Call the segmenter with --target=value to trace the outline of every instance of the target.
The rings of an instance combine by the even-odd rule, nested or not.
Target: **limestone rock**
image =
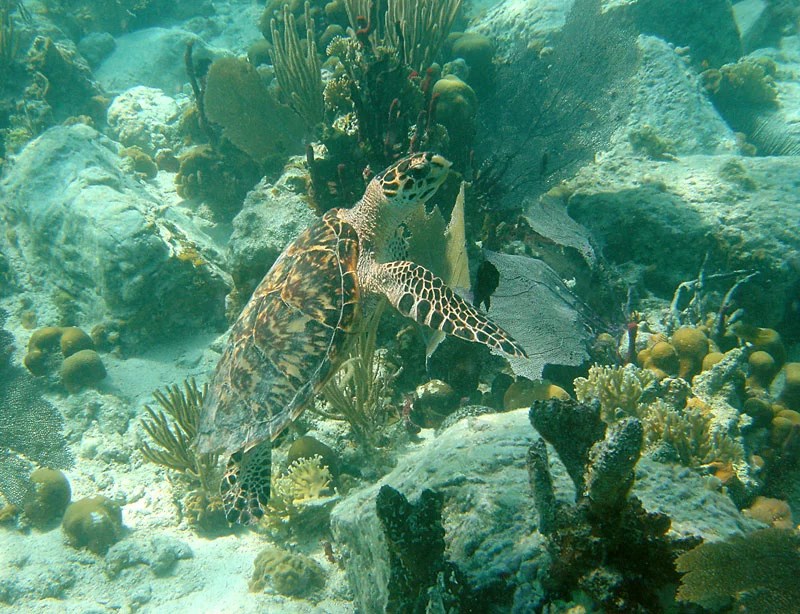
[[[609,260],[628,269],[639,267],[645,287],[664,297],[671,297],[679,282],[696,278],[704,257],[708,253],[707,272],[753,269],[761,272],[738,297],[738,305],[746,310],[748,317],[765,325],[779,321],[783,314],[784,304],[780,297],[788,297],[793,278],[785,263],[800,260],[800,238],[796,231],[800,224],[800,211],[793,185],[800,168],[800,157],[749,158],[724,155],[718,156],[683,156],[671,162],[611,156],[583,168],[569,184],[568,212],[577,221],[587,226],[603,245],[603,254]],[[771,301],[762,301],[761,284],[768,284]]]
[[[690,48],[694,63],[698,65],[705,62],[715,67],[737,59],[741,54],[741,45],[736,23],[729,0],[710,0],[700,3],[676,3],[671,0],[506,0],[496,4],[479,17],[472,28],[497,40],[500,55],[507,58],[521,53],[526,48],[544,48],[551,45],[560,32],[570,11],[577,5],[578,10],[585,11],[596,6],[616,20],[630,19],[639,33],[658,36],[677,46]]]
[[[757,47],[766,30],[770,26],[769,3],[765,0],[743,0],[733,4],[733,12],[735,20],[741,36],[743,46],[745,51],[751,51]]]
[[[522,564],[540,556],[541,537],[532,530],[533,518],[525,461],[527,450],[534,433],[527,421],[527,410],[505,414],[481,416],[460,421],[437,437],[426,447],[401,460],[395,469],[378,483],[348,496],[333,509],[330,525],[336,540],[348,548],[347,572],[358,609],[365,612],[383,612],[388,595],[389,566],[383,533],[376,512],[375,500],[381,485],[388,484],[414,502],[425,488],[444,493],[443,521],[448,557],[467,574],[473,587],[483,588],[505,577],[512,583]]]
[[[107,114],[107,119],[111,135],[127,147],[137,146],[152,157],[160,150],[165,149],[177,150],[180,144],[179,123],[181,112],[187,101],[182,105],[158,89],[145,86],[136,86],[122,93],[112,101]]]
[[[71,317],[74,325],[92,324],[111,318],[123,323],[123,343],[168,338],[187,330],[219,329],[224,323],[224,299],[229,283],[226,275],[214,262],[221,260],[212,243],[187,217],[160,204],[143,183],[122,172],[116,144],[84,124],[51,128],[22,151],[2,182],[0,205],[5,230],[13,229],[15,244],[6,250],[16,274],[36,296],[37,310],[54,304],[61,318]]]
[[[376,494],[385,483],[415,501],[426,488],[444,494],[443,521],[448,558],[463,571],[471,588],[478,590],[502,586],[510,601],[515,591],[524,592],[536,575],[536,568],[544,564],[543,538],[536,529],[536,510],[530,491],[529,478],[525,463],[528,449],[536,434],[528,421],[528,408],[500,414],[486,414],[463,419],[442,432],[425,446],[400,459],[395,469],[376,484],[350,494],[335,507],[331,516],[331,527],[338,546],[346,548],[349,554],[345,564],[357,607],[364,612],[381,612],[386,602],[389,573],[388,555],[375,506]],[[743,517],[726,495],[703,488],[703,477],[689,470],[642,459],[636,467],[636,479],[632,493],[640,498],[649,511],[661,511],[673,518],[673,530],[682,535],[698,535],[711,539],[723,538],[754,527],[755,523]],[[556,497],[564,500],[574,496],[574,486],[553,450],[549,454]]]
[[[561,33],[544,49],[530,48],[516,61],[498,66],[496,91],[492,98],[481,105],[477,157],[506,163],[492,208],[520,208],[535,202],[538,197],[603,152],[614,150],[659,159],[685,154],[718,154],[738,151],[735,134],[712,105],[686,52],[655,36],[641,34],[611,11],[596,16],[577,14],[562,26]],[[552,230],[563,226],[554,222],[549,230],[534,229],[563,246]],[[527,220],[541,220],[539,211],[532,211]],[[570,272],[558,270],[566,279],[574,276]],[[586,247],[579,247],[586,260]]]
[[[646,149],[637,151],[635,137],[650,128],[653,132],[650,138],[662,141],[665,155],[731,153],[737,150],[735,135],[716,110],[702,90],[697,73],[690,67],[685,57],[678,54],[673,46],[654,36],[640,35],[636,42],[639,59],[637,70],[629,80],[625,95],[627,99],[625,106],[631,111],[611,138],[613,144],[643,155],[658,157],[657,153]]]
[[[121,92],[139,85],[158,88],[168,93],[179,92],[188,80],[183,59],[187,42],[194,41],[194,58],[215,55],[196,34],[179,28],[165,28],[153,27],[134,31],[116,38],[116,48],[100,65],[95,72],[95,76],[105,90],[112,92]]]
[[[315,216],[302,193],[306,179],[298,167],[288,167],[282,176],[273,184],[264,179],[248,193],[241,210],[233,220],[233,231],[229,243],[227,256],[236,285],[247,294],[257,285],[285,247],[301,232],[315,221]]]

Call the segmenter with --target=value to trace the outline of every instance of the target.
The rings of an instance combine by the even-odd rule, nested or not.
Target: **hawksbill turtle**
[[[362,198],[351,209],[331,209],[287,247],[266,274],[231,329],[229,339],[216,368],[201,414],[196,445],[198,452],[214,452],[230,455],[220,488],[227,520],[244,524],[257,521],[263,514],[270,493],[271,443],[287,425],[295,420],[342,362],[362,318],[365,298],[372,294],[383,295],[404,315],[428,327],[520,357],[526,354],[510,335],[457,295],[429,270],[410,261],[390,261],[390,245],[399,227],[418,204],[426,202],[445,180],[451,164],[440,155],[420,152],[396,161],[370,181]]]

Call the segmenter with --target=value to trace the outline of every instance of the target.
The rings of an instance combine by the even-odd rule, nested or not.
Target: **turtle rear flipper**
[[[525,350],[504,330],[492,322],[483,314],[457,295],[438,277],[426,268],[409,261],[396,261],[383,264],[376,264],[373,287],[387,296],[389,300],[403,315],[429,327],[468,341],[480,343],[512,356],[527,357]]]
[[[238,451],[230,457],[220,485],[220,491],[226,518],[229,523],[250,524],[255,523],[264,515],[270,494],[271,456],[271,443],[268,438],[244,451]]]

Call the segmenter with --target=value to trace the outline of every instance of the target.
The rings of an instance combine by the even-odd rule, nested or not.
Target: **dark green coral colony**
[[[81,499],[71,504],[67,508],[63,518],[62,527],[67,543],[74,548],[84,548],[96,554],[104,554],[122,535],[122,519],[121,508],[118,504],[102,495]]]
[[[77,352],[66,358],[63,363],[60,371],[62,382],[67,389],[71,392],[77,391],[84,387],[93,386],[106,377],[106,370],[99,356],[96,351],[89,349],[85,349]]]
[[[60,521],[71,499],[71,490],[69,482],[64,474],[58,470],[46,468],[41,468],[34,471],[30,477],[30,487],[23,501],[22,508],[26,518],[33,526],[39,529],[49,529]]]

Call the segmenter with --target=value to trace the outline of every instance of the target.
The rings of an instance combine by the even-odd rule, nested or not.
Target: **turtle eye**
[[[411,181],[421,179],[428,174],[428,170],[427,166],[420,165],[416,165],[408,169],[407,173],[409,176]]]

